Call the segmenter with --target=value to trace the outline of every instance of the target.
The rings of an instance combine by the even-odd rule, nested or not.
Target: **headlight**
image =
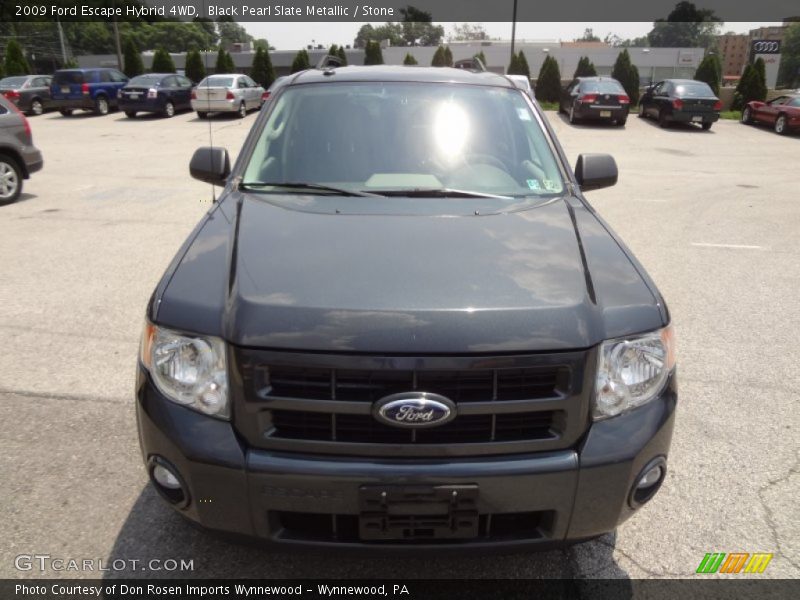
[[[149,371],[157,387],[168,399],[208,415],[225,419],[230,417],[225,351],[225,344],[221,339],[208,336],[188,336],[147,323],[145,327],[141,347],[141,360]]]
[[[672,325],[662,329],[646,334],[619,339],[609,340],[601,344],[599,351],[595,401],[593,409],[593,419],[598,420],[615,416],[621,413],[644,404],[655,398],[663,389],[669,375],[675,365],[675,343]]]

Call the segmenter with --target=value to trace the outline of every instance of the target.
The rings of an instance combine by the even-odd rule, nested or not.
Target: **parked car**
[[[643,118],[652,117],[658,119],[660,127],[665,127],[674,122],[700,124],[703,130],[709,130],[719,118],[719,113],[722,108],[722,103],[709,86],[705,82],[681,79],[669,79],[657,83],[647,88],[639,103],[639,117]]]
[[[118,70],[109,68],[95,68],[91,69],[67,69],[56,71],[53,76],[51,87],[51,93],[53,105],[58,108],[63,116],[70,116],[75,109],[93,111],[99,115],[104,115],[118,106],[118,91],[128,82],[128,78]]]
[[[30,124],[24,114],[18,109],[16,105],[3,96],[0,96],[0,205],[11,203],[17,200],[23,189],[23,180],[29,178],[31,174],[43,168],[42,154],[33,144]]]
[[[792,131],[800,130],[800,94],[786,94],[767,102],[755,101],[749,102],[742,111],[741,122],[747,124],[764,124],[771,125],[776,133],[784,135]]]
[[[612,121],[619,126],[624,126],[627,120],[630,104],[630,99],[622,85],[615,79],[608,77],[578,77],[562,90],[558,111],[567,114],[570,122],[574,124],[584,119]]]
[[[17,106],[21,111],[30,115],[39,115],[52,106],[50,88],[52,77],[43,75],[26,75],[22,76],[13,76],[0,79],[0,93]]]
[[[288,80],[289,76],[278,76],[272,83],[269,88],[262,93],[261,100],[262,106],[273,96],[282,85]]]
[[[148,303],[137,372],[136,411],[142,454],[153,488],[180,514],[204,528],[258,538],[283,546],[443,552],[456,549],[519,550],[587,540],[612,530],[651,499],[664,481],[677,400],[674,342],[668,309],[652,280],[583,194],[617,182],[617,165],[609,154],[581,154],[573,172],[542,111],[503,75],[450,68],[372,66],[303,71],[290,79],[254,123],[232,170],[228,152],[218,146],[197,149],[189,166],[193,177],[225,188],[168,268]]]
[[[172,117],[179,110],[191,110],[191,96],[193,84],[187,77],[175,74],[166,73],[164,74],[149,74],[137,76],[130,80],[118,93],[119,108],[130,118],[134,118],[138,112],[158,113],[166,117]]]
[[[260,108],[262,103],[262,95],[265,90],[247,75],[237,74],[216,74],[207,77],[196,86],[192,93],[191,100],[192,109],[196,111],[199,118],[204,119],[209,113],[218,112],[237,112],[241,118],[245,117],[248,111]]]
[[[518,75],[512,74],[507,76],[515,85],[517,87],[522,90],[530,96],[533,97],[534,93],[530,80],[527,76],[523,75]]]

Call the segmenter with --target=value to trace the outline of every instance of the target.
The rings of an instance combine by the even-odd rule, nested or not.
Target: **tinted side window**
[[[183,87],[189,87],[193,84],[192,83],[189,79],[183,76],[179,76],[177,77],[179,85]]]
[[[112,82],[111,72],[107,71],[102,71],[98,74],[100,74],[100,78],[99,80],[104,83],[111,82]]]
[[[111,73],[112,81],[117,82],[127,82],[128,78],[122,73],[118,71],[111,71]]]
[[[175,87],[177,84],[177,78],[174,76],[173,76],[165,78],[161,83],[161,87]]]
[[[246,81],[248,86],[251,87],[257,87],[258,85],[256,82],[249,77],[245,77],[245,81]]]

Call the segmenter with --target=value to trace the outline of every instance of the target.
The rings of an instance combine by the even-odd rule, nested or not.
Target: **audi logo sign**
[[[780,41],[768,40],[754,40],[752,43],[752,50],[754,54],[780,54]]]

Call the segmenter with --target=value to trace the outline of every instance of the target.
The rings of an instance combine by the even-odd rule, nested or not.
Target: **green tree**
[[[421,10],[409,5],[405,8],[400,8],[400,13],[403,17],[402,27],[403,37],[405,44],[411,46],[417,45],[428,46],[438,46],[444,36],[444,31],[443,27],[432,23],[432,18],[431,13]]]
[[[338,47],[335,43],[329,49],[327,53],[327,55],[332,56],[334,56],[338,58]]]
[[[585,28],[583,36],[574,41],[595,42],[601,42],[600,38],[594,34],[592,28]]]
[[[614,65],[611,76],[618,81],[622,85],[630,99],[631,105],[637,105],[639,97],[639,75],[638,70],[632,63],[627,49],[623,49],[618,56]]]
[[[24,75],[32,73],[30,67],[24,55],[23,49],[17,40],[12,38],[8,43],[6,48],[4,69],[7,76]]]
[[[552,57],[548,55],[545,59],[540,70],[535,89],[535,96],[541,102],[558,102],[561,94],[561,81],[560,70],[557,61]]]
[[[790,87],[800,86],[800,22],[790,24],[785,31],[781,51],[781,59],[778,76],[778,83],[783,86]]]
[[[125,41],[123,57],[124,61],[123,71],[127,77],[132,78],[143,73],[144,73],[144,67],[140,51],[134,40],[129,39]]]
[[[525,75],[530,80],[530,69],[528,63],[524,54],[522,50],[520,50],[518,56],[518,67],[520,72],[519,74]]]
[[[449,46],[445,46],[444,51],[445,65],[449,67],[453,67],[453,57],[452,52]]]
[[[5,77],[5,73],[4,66],[2,62],[0,62],[0,79],[4,77]]]
[[[265,48],[260,47],[255,51],[250,74],[252,78],[266,89],[272,84],[276,77],[269,53]]]
[[[716,54],[710,54],[705,56],[698,67],[694,76],[694,80],[706,82],[711,88],[715,95],[719,95],[720,84],[719,61]]]
[[[206,70],[199,50],[194,49],[188,52],[186,57],[185,70],[186,77],[195,83],[199,83],[206,75]]]
[[[384,64],[380,42],[375,41],[368,42],[365,50],[364,65],[379,65]]]
[[[732,108],[735,110],[741,110],[749,101],[758,100],[762,101],[766,99],[766,84],[760,67],[754,63],[746,66],[735,90]]]
[[[766,82],[766,74],[765,63],[763,59],[760,57],[755,60],[753,65],[757,76],[754,78],[753,91],[756,97],[754,99],[761,101],[765,101],[767,96],[768,90]]]
[[[219,43],[221,47],[227,47],[233,43],[240,43],[251,42],[253,39],[242,26],[236,23],[233,18],[225,16],[218,19],[217,28],[219,39]]]
[[[409,53],[408,52],[405,56],[403,63],[404,65],[409,66],[417,65],[418,63],[414,56]]]
[[[309,69],[310,67],[309,55],[305,49],[301,49],[296,55],[292,63],[291,69],[291,73],[295,73],[301,71]]]
[[[659,19],[654,22],[654,26],[647,36],[651,47],[696,47],[709,48],[714,42],[723,24],[711,9],[698,9],[691,2],[680,1],[666,19]]]
[[[154,53],[151,72],[158,73],[174,73],[176,70],[174,63],[169,53],[164,48],[158,48]]]
[[[348,63],[347,57],[344,46],[339,46],[337,53],[337,55],[342,61],[342,65],[347,67]]]
[[[220,48],[218,54],[215,66],[215,73],[231,73],[235,72],[235,66],[231,55],[224,50],[224,48]]]
[[[595,66],[590,60],[588,56],[584,56],[579,59],[577,67],[574,73],[573,78],[584,77],[592,77],[597,76],[597,72]]]
[[[442,67],[446,66],[446,60],[444,48],[443,46],[439,46],[435,52],[432,58],[431,66],[436,67]]]

